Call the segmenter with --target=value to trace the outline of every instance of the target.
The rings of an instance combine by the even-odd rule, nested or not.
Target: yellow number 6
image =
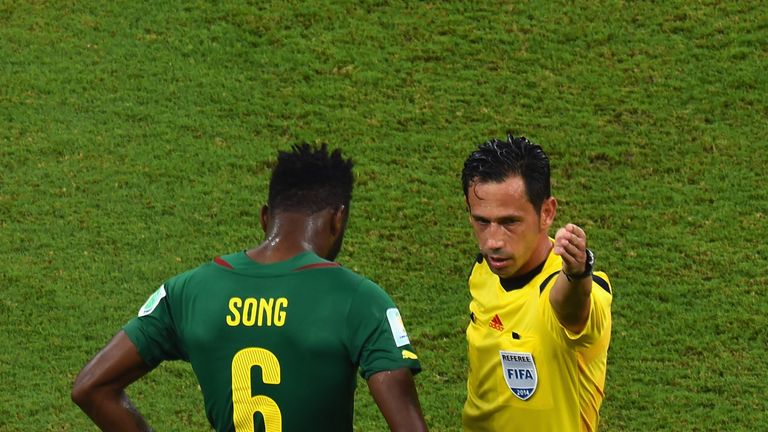
[[[251,379],[251,367],[260,365],[262,373],[262,379],[265,384],[280,384],[281,376],[280,365],[275,355],[266,349],[258,348],[247,348],[237,352],[232,361],[232,394],[234,410],[233,417],[236,432],[254,432],[254,422],[253,417],[256,412],[260,412],[263,416],[266,432],[282,432],[282,417],[279,407],[273,399],[262,395],[252,396]]]

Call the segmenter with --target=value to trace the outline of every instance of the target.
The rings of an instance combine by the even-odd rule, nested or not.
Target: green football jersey
[[[357,370],[365,380],[377,372],[406,368],[419,373],[420,364],[411,346],[399,313],[390,297],[375,283],[335,263],[324,260],[309,251],[279,263],[257,264],[243,252],[225,256],[168,280],[144,303],[137,316],[123,327],[146,363],[153,368],[164,360],[182,359],[190,362],[202,388],[207,418],[217,431],[351,431]]]

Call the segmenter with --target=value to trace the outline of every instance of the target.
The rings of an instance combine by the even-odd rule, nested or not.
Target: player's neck
[[[267,264],[285,261],[305,252],[310,251],[314,252],[313,249],[294,244],[284,244],[279,240],[271,240],[265,242],[258,246],[246,251],[247,256],[257,263],[263,264]]]
[[[247,251],[247,255],[256,262],[264,264],[285,261],[305,252],[310,251],[322,256],[325,252],[325,245],[331,243],[328,239],[328,224],[327,217],[318,213],[310,215],[288,213],[272,218],[267,225],[265,240],[258,246]]]

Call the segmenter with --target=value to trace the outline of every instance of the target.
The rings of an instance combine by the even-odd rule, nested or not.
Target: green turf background
[[[274,152],[302,140],[339,146],[358,163],[352,218],[340,261],[380,283],[398,303],[425,370],[417,379],[425,414],[433,431],[457,431],[465,390],[466,276],[475,248],[462,201],[459,174],[464,159],[476,144],[510,130],[542,144],[552,159],[554,192],[560,203],[557,223],[576,222],[586,229],[600,269],[609,272],[615,288],[614,329],[601,431],[768,430],[768,303],[767,299],[768,227],[768,8],[762,1],[422,2],[8,1],[0,0],[0,379],[0,431],[93,431],[68,395],[78,369],[115,333],[164,279],[218,255],[255,244],[262,238],[257,221]],[[168,364],[130,388],[130,396],[158,431],[207,430],[201,396],[187,364]],[[356,430],[377,431],[386,428],[363,385],[358,395]]]

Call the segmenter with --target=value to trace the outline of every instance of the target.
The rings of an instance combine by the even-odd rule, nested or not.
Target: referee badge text
[[[511,392],[520,399],[524,401],[530,398],[534,393],[537,387],[538,378],[535,364],[531,353],[500,351],[500,355],[504,377],[507,384]]]

